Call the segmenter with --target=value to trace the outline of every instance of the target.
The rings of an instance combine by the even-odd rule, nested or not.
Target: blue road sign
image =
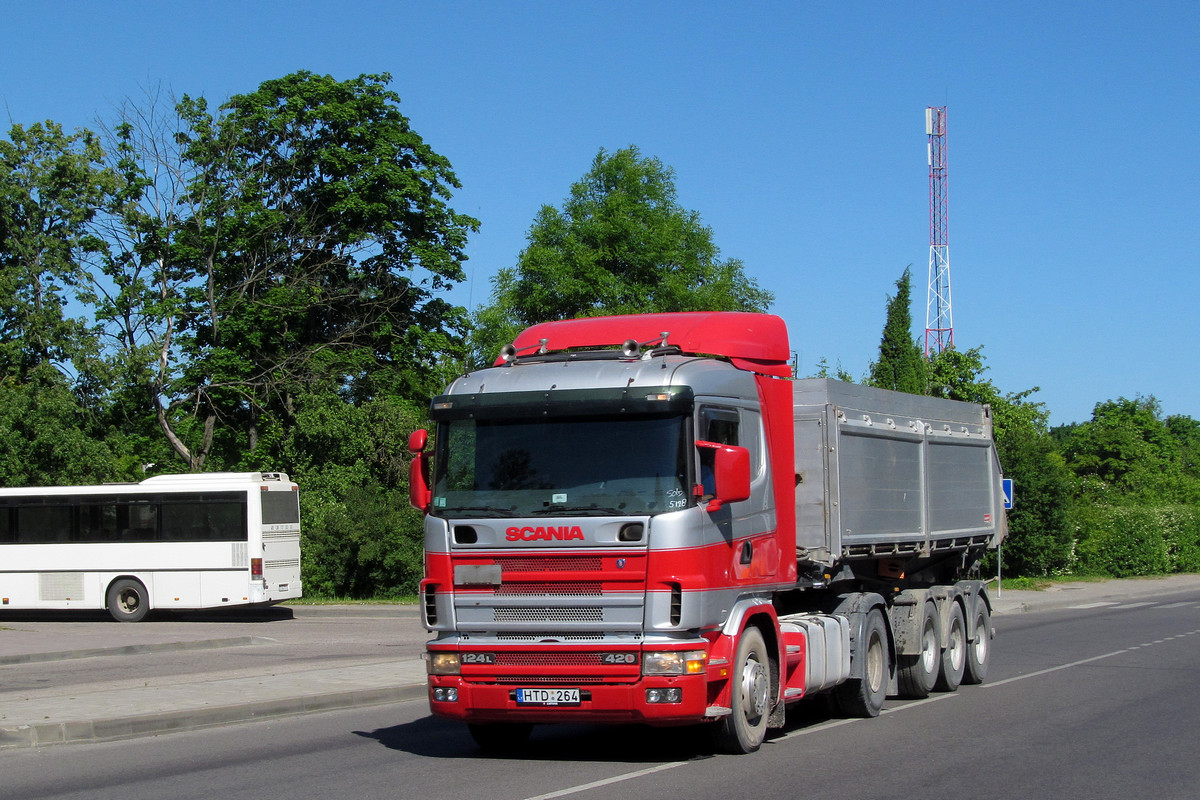
[[[1013,508],[1014,490],[1013,479],[1002,479],[1002,488],[1004,496],[1004,506],[1005,510],[1009,510]]]

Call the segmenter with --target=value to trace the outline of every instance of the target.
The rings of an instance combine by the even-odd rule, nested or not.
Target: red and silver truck
[[[826,379],[793,380],[786,326],[777,316],[736,312],[696,312],[592,318],[540,324],[525,330],[491,367],[461,376],[430,404],[435,437],[420,429],[412,435],[411,502],[425,512],[425,577],[420,587],[424,624],[434,634],[426,648],[432,713],[466,722],[481,747],[512,747],[542,723],[709,724],[724,751],[754,752],[772,727],[783,726],[786,704],[824,692],[844,716],[876,716],[889,694],[916,698],[985,679],[993,634],[986,584],[974,578],[979,557],[1006,534],[1000,473],[987,406],[885,391]]]

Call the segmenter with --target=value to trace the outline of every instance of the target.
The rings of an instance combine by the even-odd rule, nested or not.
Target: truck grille
[[[511,608],[499,607],[494,609],[494,622],[552,622],[557,623],[602,622],[604,618],[603,613],[604,609],[600,607],[517,607]]]
[[[505,583],[495,587],[494,594],[499,596],[599,596],[603,594],[601,581],[557,582],[521,582]]]
[[[603,567],[603,562],[600,556],[556,557],[552,558],[514,556],[499,556],[493,559],[493,563],[501,566],[504,572],[574,572],[601,571]]]

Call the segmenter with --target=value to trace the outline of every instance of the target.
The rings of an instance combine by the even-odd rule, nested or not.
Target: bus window
[[[72,525],[70,506],[26,506],[17,508],[16,542],[21,543],[46,543],[70,541]]]

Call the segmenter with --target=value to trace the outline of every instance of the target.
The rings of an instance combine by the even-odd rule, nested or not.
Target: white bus
[[[132,484],[0,489],[0,612],[7,609],[107,609],[118,621],[139,622],[153,609],[195,609],[274,602],[301,597],[299,489],[284,473],[214,473],[157,476]]]

